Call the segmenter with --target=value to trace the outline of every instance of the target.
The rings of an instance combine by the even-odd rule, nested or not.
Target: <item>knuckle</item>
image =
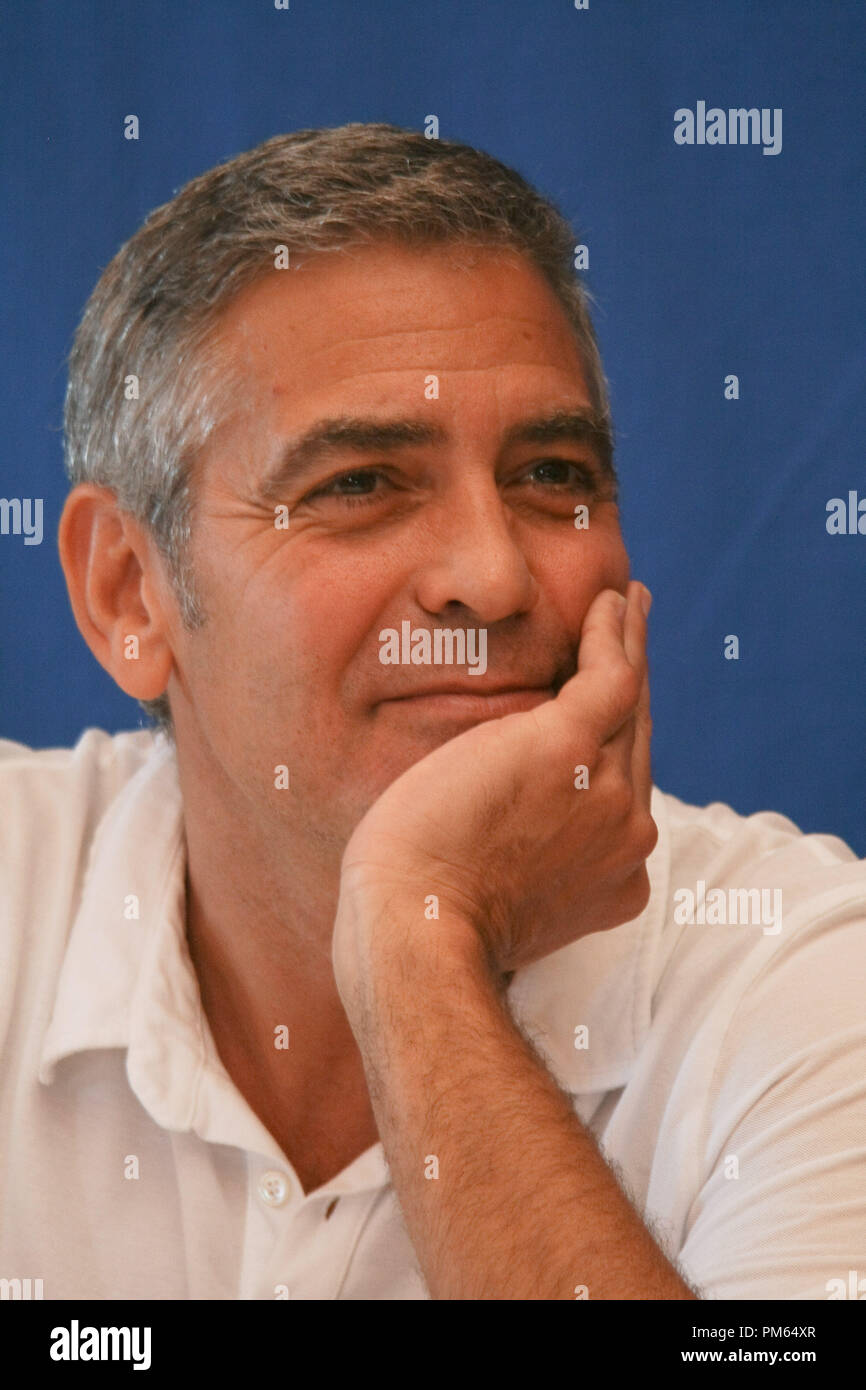
[[[627,920],[632,920],[644,911],[650,899],[651,891],[648,874],[645,867],[641,866],[625,882],[623,896],[623,908],[631,913]]]
[[[643,812],[640,816],[634,835],[635,844],[642,861],[644,861],[651,855],[657,844],[659,836],[657,824],[649,812]]]
[[[617,825],[628,820],[632,810],[634,794],[634,790],[630,779],[617,769],[616,774],[611,776],[607,790],[606,801],[610,820]]]
[[[587,726],[570,740],[571,757],[574,763],[583,764],[588,768],[592,786],[604,775],[606,757],[603,746],[599,741],[594,731]]]
[[[637,670],[626,660],[622,659],[617,665],[612,677],[614,698],[618,707],[627,710],[633,709],[638,703],[642,687],[642,680]]]

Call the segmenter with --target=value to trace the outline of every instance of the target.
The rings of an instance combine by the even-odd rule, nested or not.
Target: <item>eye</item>
[[[361,504],[372,500],[384,490],[376,484],[382,482],[391,485],[385,474],[380,469],[368,468],[348,471],[333,478],[328,482],[307,495],[306,501],[335,498],[350,504]]]
[[[597,487],[597,480],[595,472],[589,465],[568,459],[550,458],[539,462],[533,465],[525,476],[529,478],[532,484],[547,491],[567,490],[572,491],[595,491]]]

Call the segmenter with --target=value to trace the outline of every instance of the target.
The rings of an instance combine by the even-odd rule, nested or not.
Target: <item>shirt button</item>
[[[260,1178],[258,1184],[258,1194],[267,1205],[275,1207],[281,1206],[286,1200],[289,1193],[289,1185],[285,1175],[277,1170],[267,1170]]]

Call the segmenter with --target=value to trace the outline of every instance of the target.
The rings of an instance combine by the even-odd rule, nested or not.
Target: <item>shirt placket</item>
[[[291,1165],[279,1167],[260,1157],[249,1155],[247,1216],[240,1298],[259,1300],[334,1300],[339,1298],[344,1277],[367,1217],[378,1195],[376,1191],[334,1193],[327,1188],[305,1196]]]

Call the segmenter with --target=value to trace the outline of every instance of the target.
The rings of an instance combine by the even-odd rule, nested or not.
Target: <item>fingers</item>
[[[647,590],[639,594],[638,601],[635,606],[641,613],[638,638],[640,654],[641,688],[634,716],[634,740],[631,765],[636,801],[649,811],[651,804],[652,778],[651,761],[651,737],[652,727],[647,649],[647,618],[643,610],[643,602],[645,595],[652,599]]]
[[[630,775],[637,727],[641,721],[645,721],[648,711],[642,708],[642,702],[648,702],[646,643],[647,623],[643,608],[645,597],[648,593],[640,583],[632,582],[628,588],[625,612],[623,616],[623,654],[636,678],[633,682],[634,699],[629,708],[625,721],[605,745],[605,752],[617,758],[624,773]]]
[[[615,590],[605,590],[596,596],[586,613],[581,630],[577,675],[563,686],[559,699],[574,718],[601,744],[606,744],[633,715],[640,696],[643,672],[639,649],[645,621],[639,611],[636,617],[632,611],[641,586],[634,584],[630,590],[630,602]]]
[[[647,651],[647,614],[644,610],[644,603],[652,602],[649,593],[640,583],[632,583],[629,588],[627,609],[624,617],[623,646],[630,665],[639,677],[640,685],[636,702],[629,718],[605,745],[604,754],[617,758],[622,772],[632,781],[636,803],[649,810],[652,784],[650,753],[651,722]]]
[[[643,610],[643,600],[645,595],[649,599],[649,592],[641,583],[633,581],[629,585],[626,610],[624,616],[623,643],[626,656],[633,668],[639,672],[642,681],[646,665],[646,649],[647,617]]]
[[[647,619],[643,604],[651,597],[640,582],[630,583],[626,600],[614,590],[605,590],[592,602],[582,625],[578,674],[563,687],[559,697],[571,710],[580,726],[596,738],[608,765],[617,765],[621,774],[633,787],[635,804],[650,810],[652,782],[650,742],[652,729],[646,645]]]

